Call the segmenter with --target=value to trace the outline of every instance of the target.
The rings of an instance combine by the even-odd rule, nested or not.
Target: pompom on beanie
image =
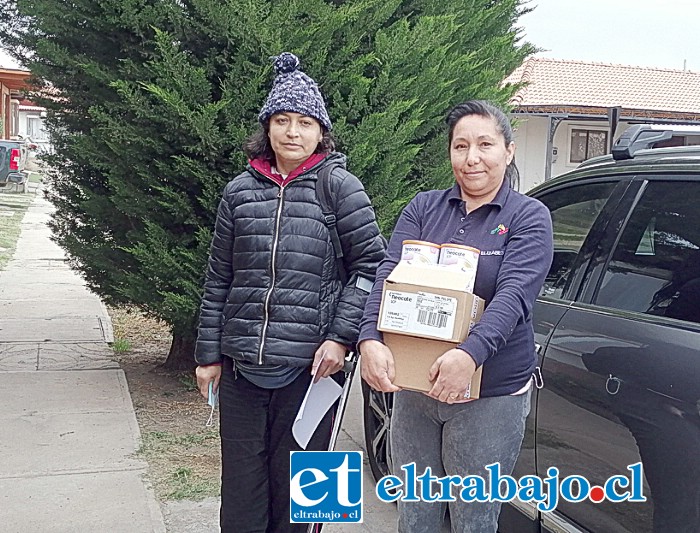
[[[315,118],[327,130],[331,131],[332,125],[319,89],[315,81],[298,69],[300,62],[297,56],[289,52],[285,52],[274,58],[274,67],[276,76],[271,90],[259,114],[259,123],[265,124],[273,114],[281,112],[294,112]]]

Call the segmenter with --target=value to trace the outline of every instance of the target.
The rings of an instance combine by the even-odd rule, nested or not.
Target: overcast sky
[[[697,27],[700,22],[700,0],[529,0],[526,5],[535,7],[534,11],[522,17],[519,24],[523,29],[526,40],[545,50],[538,55],[559,59],[581,60],[642,66],[683,69],[685,60],[686,69],[700,72],[700,48]],[[0,52],[0,66],[16,68],[9,58]]]
[[[18,68],[18,65],[0,49],[0,68]]]
[[[522,17],[519,24],[523,29],[526,40],[545,50],[539,56],[560,59],[579,60],[663,68],[683,69],[685,60],[687,69],[700,72],[700,41],[697,28],[700,21],[700,0],[531,0],[525,5],[536,8],[532,12]]]

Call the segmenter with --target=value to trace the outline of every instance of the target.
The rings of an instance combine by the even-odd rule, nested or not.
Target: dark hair
[[[243,149],[249,160],[261,158],[273,162],[275,161],[275,154],[270,143],[269,136],[269,119],[251,135],[243,144]],[[313,153],[329,153],[335,150],[335,141],[333,135],[324,126],[319,124],[322,131],[322,138]]]
[[[495,123],[498,133],[502,135],[506,147],[510,145],[513,140],[513,131],[510,121],[503,110],[490,102],[481,100],[469,100],[454,107],[448,114],[446,118],[446,122],[449,132],[449,140],[448,149],[452,142],[455,127],[459,120],[466,116],[476,115],[491,118]],[[505,173],[505,177],[512,188],[516,188],[519,184],[519,172],[515,163],[515,157],[507,167]]]

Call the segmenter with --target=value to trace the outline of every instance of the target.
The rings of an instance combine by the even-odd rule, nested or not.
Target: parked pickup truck
[[[6,190],[10,185],[14,185],[16,189],[22,192],[27,192],[28,173],[24,170],[27,159],[27,148],[25,143],[21,141],[9,140],[4,140],[0,139],[0,190]]]

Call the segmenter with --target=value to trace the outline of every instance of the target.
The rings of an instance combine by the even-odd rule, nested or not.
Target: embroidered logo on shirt
[[[490,231],[490,234],[495,235],[495,234],[502,235],[506,234],[509,230],[510,229],[506,227],[502,224],[499,224],[496,228]]]

